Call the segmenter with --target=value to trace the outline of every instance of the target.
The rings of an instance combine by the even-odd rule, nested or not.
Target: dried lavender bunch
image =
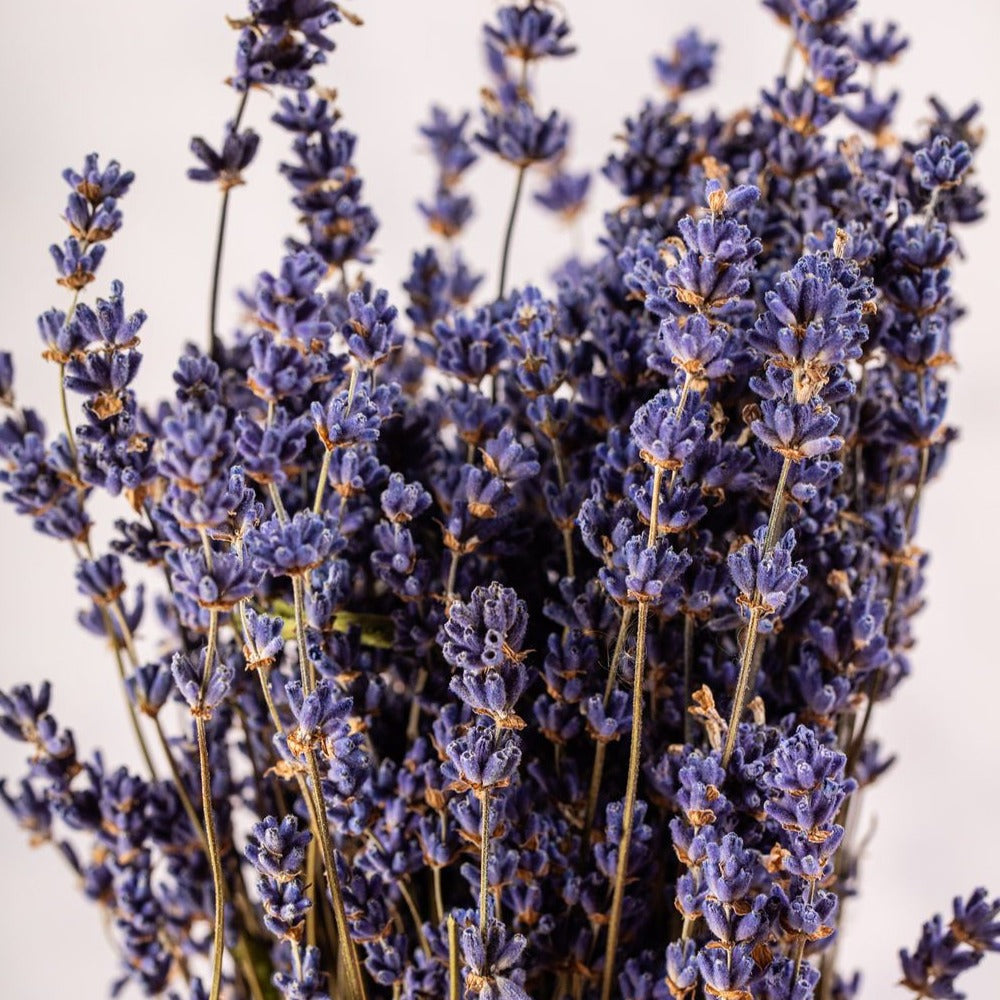
[[[979,219],[976,106],[954,116],[935,100],[930,127],[907,141],[894,138],[894,101],[858,84],[858,63],[891,63],[907,45],[894,28],[853,23],[854,0],[767,0],[789,38],[790,64],[749,113],[693,115],[685,99],[711,81],[718,47],[690,30],[653,66],[667,96],[632,115],[602,172],[622,195],[591,257],[567,261],[549,285],[507,286],[525,178],[546,175],[535,201],[564,219],[580,211],[590,176],[566,169],[569,120],[542,107],[535,68],[575,51],[562,10],[540,2],[500,7],[484,29],[489,81],[478,114],[435,107],[421,132],[437,168],[433,193],[418,204],[434,242],[415,251],[399,303],[365,277],[377,221],[354,161],[357,143],[316,75],[334,48],[330,29],[359,19],[331,0],[250,0],[236,28],[235,113],[218,146],[194,139],[192,179],[221,187],[207,343],[183,347],[170,400],[139,403],[143,311],[128,311],[121,282],[87,303],[134,175],[93,155],[67,173],[69,238],[51,251],[69,305],[44,312],[37,324],[62,403],[64,428],[55,434],[15,399],[12,356],[0,353],[0,480],[8,503],[73,552],[83,627],[107,642],[147,774],[78,757],[74,737],[51,716],[48,684],[0,693],[0,729],[30,747],[28,775],[2,801],[35,841],[56,846],[113,929],[127,981],[151,996],[330,998],[693,998],[800,1000],[860,996],[860,982],[836,967],[842,900],[858,892],[858,847],[849,833],[860,795],[891,763],[868,733],[872,714],[907,674],[927,556],[913,544],[924,487],[940,471],[953,431],[945,424],[952,324],[961,314],[950,275],[961,226]],[[241,125],[248,98],[274,101],[273,122],[291,145],[282,167],[301,229],[243,297],[245,320],[223,338],[216,316],[229,198],[253,162],[261,137]],[[902,956],[904,984],[921,997],[956,997],[954,978],[996,947],[997,906],[979,889]],[[515,171],[494,294],[463,260],[457,242],[475,209],[467,174],[480,156],[497,156]],[[90,517],[101,490],[128,505],[104,551]]]

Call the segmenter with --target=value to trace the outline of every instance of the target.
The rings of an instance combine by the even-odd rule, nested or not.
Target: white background
[[[173,360],[185,338],[203,340],[217,192],[184,179],[191,133],[216,143],[236,98],[220,81],[231,70],[234,38],[222,15],[242,13],[236,0],[178,0],[156,5],[125,0],[51,1],[20,5],[4,19],[0,177],[0,345],[15,352],[20,397],[57,425],[55,371],[40,360],[34,317],[68,298],[53,282],[47,244],[63,238],[61,170],[94,149],[136,171],[138,180],[124,202],[126,227],[112,243],[97,286],[103,293],[112,277],[124,279],[129,306],[148,310],[139,392],[148,398],[167,391]],[[914,676],[876,717],[876,730],[901,758],[868,802],[868,821],[877,827],[864,863],[864,896],[849,905],[844,956],[865,971],[868,998],[900,995],[895,950],[914,941],[922,920],[980,882],[1000,894],[996,625],[1000,609],[996,524],[1000,486],[996,228],[992,219],[962,237],[970,259],[955,281],[972,314],[957,330],[951,419],[963,430],[944,477],[927,493],[919,539],[933,551],[927,609],[919,621]],[[496,6],[484,0],[359,3],[366,26],[335,28],[339,48],[319,74],[322,84],[338,88],[346,125],[361,134],[357,161],[381,224],[372,274],[397,294],[412,250],[427,240],[413,202],[430,193],[433,172],[414,131],[434,99],[452,109],[474,106],[486,73],[480,59],[479,24]],[[543,68],[540,103],[570,111],[575,122],[574,165],[599,167],[623,118],[656,92],[650,58],[693,22],[722,42],[719,82],[696,105],[711,101],[728,111],[751,102],[779,70],[786,40],[782,29],[752,0],[718,0],[709,7],[670,0],[588,1],[568,5],[579,54]],[[35,534],[4,505],[0,512],[0,685],[52,678],[56,716],[75,730],[81,755],[100,745],[112,763],[134,759],[108,652],[73,623],[77,607],[69,550]],[[3,865],[0,943],[0,997],[103,997],[115,966],[95,909],[81,899],[51,847],[32,851],[6,814],[0,820]],[[879,84],[902,89],[901,131],[925,114],[924,95],[933,89],[954,109],[978,97],[995,132],[1000,116],[996,46],[1000,9],[993,0],[861,1],[865,18],[902,16],[913,45],[898,68],[883,72]],[[279,260],[281,239],[295,223],[286,188],[273,169],[283,154],[282,138],[267,122],[272,99],[256,92],[246,120],[263,133],[262,152],[232,199],[224,303],[232,319],[231,289]],[[601,209],[614,203],[614,191],[600,181],[582,231],[553,232],[540,211],[528,206],[518,223],[511,275],[514,282],[545,273],[568,249],[591,246]],[[495,263],[513,178],[502,166],[483,163],[468,175],[479,211],[467,244],[468,256],[495,281]],[[965,978],[971,998],[998,996],[1000,957]],[[994,195],[999,189],[995,143],[989,142],[979,157],[980,180]],[[21,775],[21,748],[0,741],[0,774]]]

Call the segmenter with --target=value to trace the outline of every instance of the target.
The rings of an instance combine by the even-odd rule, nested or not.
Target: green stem
[[[234,951],[234,956],[242,972],[250,991],[252,1000],[265,1000],[264,992],[255,967],[252,956],[245,937],[241,936]]]
[[[557,437],[550,438],[552,446],[554,459],[556,467],[557,479],[560,490],[564,490],[567,482],[566,466],[561,446]],[[571,527],[560,529],[563,539],[567,576],[571,579],[575,577],[575,564],[573,548],[573,535]]]
[[[653,483],[651,493],[651,499],[650,518],[647,539],[647,548],[651,548],[656,540],[658,525],[658,509],[663,471],[662,467],[657,464],[654,469]]]
[[[685,372],[685,378],[675,412],[675,418],[679,418],[683,412],[685,405],[693,383],[693,375],[689,372]],[[679,472],[679,468],[675,467],[672,471],[667,490],[667,498],[673,497],[673,492]]]
[[[112,614],[116,611],[121,633],[121,640],[125,645],[135,667],[138,663],[130,630],[119,605],[114,604],[99,609],[104,630],[113,652],[130,726],[143,759],[152,780],[157,780],[157,772],[126,686],[126,673],[121,654],[120,642],[112,621]],[[79,475],[77,453],[67,405],[64,379],[65,365],[59,365],[60,401],[64,424],[70,446],[75,474]],[[93,559],[93,551],[89,540],[83,539],[82,549],[88,559]],[[79,295],[78,290],[73,296],[66,322],[71,319],[76,307]],[[74,546],[74,552],[79,558],[80,550]]]
[[[199,755],[201,790],[207,851],[212,873],[214,891],[213,974],[209,1000],[218,1000],[221,984],[221,974],[224,943],[224,883],[213,808],[210,770],[205,722],[207,711],[202,705],[213,668],[218,636],[219,614],[217,610],[210,610],[209,629],[200,688],[198,711],[195,716]],[[206,531],[202,530],[202,541],[206,554],[207,565],[211,566],[211,548]]]
[[[78,450],[69,413],[65,381],[65,362],[60,362],[58,368],[60,405],[64,428],[67,437],[74,466],[74,471],[78,472]],[[81,290],[79,288],[74,291],[63,325],[67,326],[72,320],[78,304]],[[84,239],[80,251],[85,254],[92,244],[90,240]]]

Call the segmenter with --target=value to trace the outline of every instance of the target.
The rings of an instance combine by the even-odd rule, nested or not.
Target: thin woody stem
[[[305,631],[304,583],[301,574],[294,574],[292,578],[296,638],[299,660],[300,675],[304,694],[310,693],[315,685],[315,668],[308,654]]]
[[[332,450],[327,448],[324,453],[317,483],[313,507],[313,512],[318,515],[322,510],[325,491],[327,483],[332,456]],[[348,400],[345,413],[345,417],[350,414],[356,392],[358,372],[357,366],[351,368],[348,389]]]
[[[503,299],[506,291],[506,282],[510,253],[515,222],[523,188],[523,184],[527,166],[522,164],[518,169],[513,197],[505,231],[501,259],[497,299]]]
[[[629,856],[639,773],[643,699],[643,680],[648,603],[644,602],[638,609],[637,641],[633,685],[633,705],[630,755],[622,823],[622,834],[618,851],[618,860],[611,909],[609,916],[606,950],[602,982],[601,1000],[611,1000],[615,969],[615,959],[617,950],[628,869]]]
[[[61,363],[58,368],[60,406],[64,428],[72,457],[75,463],[78,455],[78,451],[69,411],[65,381],[65,364]]]
[[[584,830],[590,830],[595,815],[603,773],[607,747],[607,743],[599,742],[596,747],[585,817]],[[622,617],[610,665],[603,698],[604,707],[607,707],[616,682],[617,670],[634,610],[631,606],[624,606],[622,613]]]
[[[321,514],[326,485],[328,479],[332,455],[332,450],[326,449],[323,455],[317,485],[313,507],[313,514]]]
[[[557,479],[560,490],[564,490],[567,483],[566,465],[561,446],[557,437],[550,437],[553,452],[553,456],[556,467]],[[573,548],[573,538],[572,527],[560,528],[563,539],[567,578],[575,578],[575,564]]]
[[[152,780],[157,781],[157,772],[147,743],[143,734],[135,708],[128,693],[125,668],[112,623],[106,609],[101,607],[101,613],[107,635],[111,643],[114,657],[127,712],[133,733],[143,759]]]
[[[853,774],[864,745],[874,708],[883,679],[884,671],[880,668],[874,672],[866,690],[866,702],[861,724],[847,751],[847,761],[845,772],[848,776]],[[929,447],[925,446],[921,448],[921,457],[918,475],[913,494],[907,506],[905,521],[906,538],[912,537],[916,515],[928,474],[929,464]],[[889,607],[884,631],[888,634],[889,629],[898,610],[899,594],[902,583],[903,563],[899,561],[895,568],[889,596]]]
[[[211,285],[209,313],[209,333],[208,354],[214,360],[218,361],[221,355],[221,343],[218,333],[217,319],[219,291],[230,193],[232,189],[231,185],[225,185],[223,189],[214,255]],[[245,110],[249,94],[249,86],[241,94],[232,128],[234,132],[238,130]]]
[[[224,944],[224,882],[215,823],[206,727],[207,712],[203,704],[214,662],[219,624],[219,612],[211,609],[208,636],[200,689],[198,710],[195,714],[206,846],[212,874],[214,897],[213,946],[212,977],[209,1000],[218,1000],[221,987],[222,963]],[[204,531],[202,535],[209,567],[211,564],[211,549]]]
[[[457,923],[454,917],[449,914],[447,921],[449,964],[449,1000],[459,1000],[460,990],[460,966]]]
[[[740,666],[726,740],[721,762],[723,768],[727,767],[735,747],[739,724],[748,700],[754,674],[754,660],[762,611],[760,604],[761,596],[756,589],[751,597],[750,617],[742,643]],[[792,460],[786,457],[781,468],[770,512],[761,558],[767,556],[773,548],[780,530],[786,503],[784,495]]]
[[[685,378],[675,412],[675,418],[679,418],[683,412],[693,381],[693,375],[689,372],[685,372]],[[667,493],[668,498],[672,497],[679,471],[678,466],[672,469],[668,486]]]
[[[117,605],[112,605],[119,611],[120,641],[107,606],[100,606],[99,610],[105,634],[111,646],[113,653],[131,729],[152,781],[157,779],[157,772],[126,685],[126,673],[121,654],[121,643],[125,643],[134,667],[138,665],[130,630]],[[78,453],[68,409],[64,376],[66,364],[59,364],[60,408],[70,449],[74,473],[79,483]],[[93,559],[94,554],[88,538],[84,537],[79,548],[74,544],[74,551],[79,559],[81,547],[86,558]],[[65,323],[70,321],[76,309],[79,297],[79,288],[74,292]],[[84,253],[90,244],[85,242],[83,246]]]
[[[479,928],[481,936],[485,942],[487,925],[488,875],[490,828],[490,809],[489,788],[484,788],[480,796],[481,814],[480,833],[481,837],[480,860],[479,915]]]
[[[618,851],[618,860],[608,925],[605,960],[602,979],[601,1000],[611,1000],[615,969],[615,963],[628,870],[630,848],[640,768],[646,636],[650,602],[644,600],[639,603],[633,683],[633,704],[630,752],[622,820],[622,833]],[[658,465],[654,467],[647,546],[652,548],[657,536],[658,514],[663,468]]]
[[[207,839],[203,826],[192,801],[188,793],[178,766],[170,747],[165,733],[157,717],[154,717],[154,722],[157,735],[180,798],[182,806],[192,826],[193,830],[208,854]]]
[[[198,715],[196,722],[205,835],[213,882],[214,902],[212,977],[209,1000],[218,1000],[220,994],[224,945],[224,884],[214,816],[205,719]]]
[[[445,910],[443,895],[443,886],[440,867],[436,866],[432,869],[432,876],[434,897],[435,917],[438,923],[444,918]]]
[[[460,555],[458,549],[453,549],[451,555],[451,560],[446,584],[445,607],[449,607],[454,599],[455,595],[455,589],[457,578],[457,572]]]
[[[62,418],[74,466],[78,464],[78,450],[69,413],[65,379],[66,362],[62,360],[58,367],[60,406]],[[73,318],[79,301],[81,289],[77,288],[74,292],[64,322],[64,326],[68,325]],[[81,246],[81,253],[85,254],[92,245],[91,240],[83,239]]]
[[[797,983],[806,944],[806,938],[805,934],[800,934],[795,949],[793,973],[791,979],[792,984]],[[814,903],[815,899],[816,883],[814,879],[810,884],[808,900],[810,906]]]
[[[310,747],[306,753],[309,777],[312,784],[312,798],[311,811],[317,827],[319,845],[322,856],[327,886],[330,894],[341,952],[348,965],[351,984],[351,995],[358,1000],[366,1000],[366,989],[356,947],[350,936],[344,903],[336,868],[329,827],[321,786],[321,778],[315,750]]]
[[[425,934],[423,930],[423,922],[418,908],[411,892],[408,887],[406,877],[398,879],[397,886],[410,914],[414,924],[419,942],[426,954],[430,954],[431,950]]]
[[[694,632],[694,616],[688,612],[684,618],[683,641],[683,700],[682,704],[683,720],[683,739],[685,744],[690,744],[692,732],[692,719],[687,707],[691,696],[692,680]]]

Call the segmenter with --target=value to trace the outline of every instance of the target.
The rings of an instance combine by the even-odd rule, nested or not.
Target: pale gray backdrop
[[[150,313],[142,338],[146,359],[138,388],[147,397],[168,390],[171,366],[183,339],[203,339],[217,193],[184,180],[191,133],[216,141],[236,101],[220,81],[231,70],[234,36],[222,16],[242,14],[238,0],[179,0],[158,4],[121,0],[55,1],[16,6],[6,0],[0,78],[3,155],[0,159],[0,344],[15,353],[20,397],[57,422],[55,372],[40,359],[34,317],[67,297],[54,283],[46,246],[63,238],[61,170],[94,149],[137,171],[137,182],[123,204],[126,228],[112,243],[97,289],[116,276],[125,280],[128,304]],[[933,550],[927,609],[919,621],[914,676],[875,720],[878,733],[901,757],[866,805],[874,833],[864,865],[864,896],[849,905],[844,955],[865,972],[868,998],[900,996],[895,950],[914,941],[923,919],[981,881],[1000,894],[996,641],[1000,604],[997,546],[1000,408],[996,306],[1000,272],[994,220],[962,236],[970,257],[955,280],[972,313],[957,329],[951,418],[963,430],[944,478],[928,491],[919,540]],[[380,220],[373,276],[397,293],[411,250],[427,239],[413,202],[430,191],[432,172],[414,131],[432,100],[472,108],[486,76],[480,60],[479,24],[495,6],[486,0],[357,3],[365,28],[338,27],[338,47],[319,79],[339,89],[346,125],[361,134],[357,161]],[[698,102],[736,109],[777,74],[786,36],[752,0],[719,0],[711,5],[649,0],[611,3],[583,0],[567,5],[580,52],[543,69],[539,82],[542,102],[573,113],[575,165],[599,166],[623,117],[655,90],[650,58],[693,22],[722,42],[719,82]],[[69,551],[35,534],[4,505],[0,511],[1,685],[52,678],[55,714],[76,732],[81,755],[100,744],[111,762],[134,760],[108,652],[74,626],[76,597]],[[0,877],[0,996],[7,998],[102,998],[116,965],[94,908],[82,900],[52,848],[31,849],[6,814],[0,816],[3,871]],[[924,116],[924,94],[933,89],[953,108],[979,97],[994,131],[1000,118],[996,45],[1000,16],[996,0],[861,0],[862,15],[879,20],[897,16],[914,43],[899,67],[880,76],[903,91],[901,123]],[[263,150],[233,198],[225,289],[274,264],[294,216],[274,168],[284,150],[268,123],[272,99],[254,93],[246,119],[263,133]],[[571,248],[591,246],[601,209],[614,202],[612,189],[600,182],[581,231],[553,235],[541,214],[528,204],[518,224],[511,273],[514,282],[542,274]],[[468,175],[479,209],[466,249],[475,264],[493,273],[512,182],[511,171],[485,162]],[[972,998],[997,997],[1000,957],[966,978]],[[978,158],[981,180],[994,195],[999,189],[995,141]],[[19,747],[0,741],[0,773],[16,778],[22,769]],[[227,292],[225,315],[236,315]]]

